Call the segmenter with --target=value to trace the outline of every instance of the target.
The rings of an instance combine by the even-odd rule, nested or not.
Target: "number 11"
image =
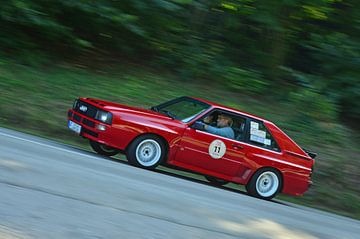
[[[215,146],[214,151],[216,153],[220,153],[220,151],[221,147],[219,146]]]

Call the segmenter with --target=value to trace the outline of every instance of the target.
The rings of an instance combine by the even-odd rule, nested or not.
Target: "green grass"
[[[358,171],[360,167],[358,132],[350,129],[336,120],[325,122],[312,121],[308,122],[302,122],[296,117],[307,109],[296,108],[287,101],[275,100],[271,95],[258,97],[250,96],[231,91],[221,84],[221,80],[212,82],[198,80],[183,82],[169,72],[159,72],[139,66],[130,65],[98,70],[77,67],[64,64],[50,67],[29,67],[0,60],[0,125],[26,132],[76,146],[85,149],[90,150],[86,140],[81,139],[67,129],[66,113],[76,97],[93,97],[146,108],[176,97],[186,95],[200,97],[264,117],[276,123],[297,142],[302,146],[313,150],[319,153],[314,174],[314,186],[302,197],[296,197],[280,196],[281,199],[341,214],[360,219],[360,188],[358,184],[360,177]],[[181,173],[201,180],[202,176],[186,173]],[[231,188],[243,188],[232,184]]]

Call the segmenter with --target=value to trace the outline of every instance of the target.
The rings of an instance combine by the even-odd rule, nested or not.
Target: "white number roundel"
[[[215,159],[219,159],[223,157],[226,152],[226,146],[224,142],[220,140],[215,140],[210,144],[209,149],[209,153],[211,157]]]

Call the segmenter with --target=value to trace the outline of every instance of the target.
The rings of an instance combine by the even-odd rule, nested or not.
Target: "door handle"
[[[232,147],[236,149],[242,149],[245,148],[241,145],[236,144],[232,144]]]

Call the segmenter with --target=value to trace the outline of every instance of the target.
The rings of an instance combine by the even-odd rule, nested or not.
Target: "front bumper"
[[[111,125],[108,125],[96,120],[81,114],[70,109],[68,112],[68,120],[70,120],[80,125],[81,125],[80,137],[81,136],[100,143],[107,144],[108,140],[110,137]],[[100,125],[104,130],[99,130],[98,128]]]

